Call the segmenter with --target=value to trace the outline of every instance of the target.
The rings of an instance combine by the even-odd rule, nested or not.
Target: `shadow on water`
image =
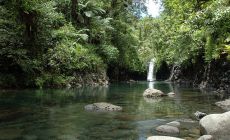
[[[75,89],[57,90],[53,89],[41,90],[4,91],[0,91],[0,140],[17,140],[21,139],[30,140],[45,140],[49,139],[60,140],[86,140],[90,139],[111,140],[137,139],[142,140],[146,140],[146,137],[152,135],[164,135],[156,132],[155,128],[160,125],[175,120],[189,120],[194,123],[182,123],[181,132],[177,137],[189,137],[192,133],[194,138],[198,138],[197,129],[198,123],[195,121],[192,114],[198,110],[208,113],[221,112],[223,111],[213,104],[216,100],[213,95],[203,93],[197,89],[178,87],[169,83],[161,82],[153,82],[151,86],[164,92],[167,93],[172,91],[176,93],[176,97],[164,97],[160,99],[147,99],[142,96],[144,90],[149,87],[149,83],[145,82],[138,82],[130,84],[120,83],[112,84],[108,87],[84,87]],[[84,110],[84,106],[95,102],[107,102],[124,107],[123,108],[123,112],[118,112],[104,113],[88,112]]]

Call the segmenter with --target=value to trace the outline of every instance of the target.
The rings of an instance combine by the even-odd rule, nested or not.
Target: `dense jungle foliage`
[[[56,87],[65,86],[76,78],[79,73],[85,75],[92,73],[106,73],[113,79],[119,79],[125,75],[136,74],[146,74],[146,64],[150,59],[155,58],[158,65],[163,61],[169,64],[186,64],[192,61],[196,61],[196,57],[201,55],[207,62],[224,56],[229,58],[230,48],[230,2],[227,0],[162,0],[162,12],[160,16],[155,18],[148,16],[145,1],[119,0],[0,0],[0,87]]]
[[[140,28],[140,41],[141,41],[139,53],[141,56],[142,61],[148,61],[151,57],[154,58],[155,57],[159,66],[161,63],[166,61],[169,64],[173,64],[182,65],[186,66],[197,61],[202,61],[197,58],[201,58],[207,63],[211,62],[212,60],[219,59],[222,57],[228,61],[230,57],[229,55],[230,51],[230,0],[162,0],[163,10],[160,17],[156,18],[144,18],[138,23]],[[150,53],[153,55],[146,55]]]
[[[141,4],[134,6],[131,1],[113,0],[111,1],[103,0],[17,0],[4,0],[0,2],[0,85],[9,87],[13,86],[40,87],[46,86],[65,85],[75,78],[72,76],[81,73],[85,74],[90,73],[99,73],[107,70],[109,68],[116,67],[118,72],[121,68],[123,70],[141,72],[141,64],[137,54],[138,42],[138,37],[135,33],[135,26],[138,20],[139,10],[138,8]]]

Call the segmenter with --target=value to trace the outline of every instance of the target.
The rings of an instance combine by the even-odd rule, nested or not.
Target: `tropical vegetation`
[[[188,65],[188,63],[197,61],[196,57],[201,56],[207,63],[215,59],[219,59],[223,56],[229,59],[230,47],[230,2],[227,0],[169,0],[155,1],[162,3],[162,12],[159,17],[151,17],[147,12],[145,1],[119,0],[13,0],[0,0],[0,83],[1,87],[47,87],[65,86],[75,80],[78,74],[86,75],[90,73],[107,73],[111,79],[118,80],[126,80],[135,75],[144,75],[146,72],[146,65],[152,58],[156,58],[158,66],[165,61],[168,65],[179,64]]]

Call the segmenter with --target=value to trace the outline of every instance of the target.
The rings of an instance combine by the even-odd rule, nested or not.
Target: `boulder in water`
[[[205,135],[201,136],[198,140],[214,140],[213,136],[211,135]]]
[[[176,127],[168,125],[162,125],[160,126],[159,126],[155,129],[159,132],[166,133],[174,134],[178,134],[179,133],[179,129]]]
[[[153,98],[165,96],[165,95],[162,91],[155,89],[153,89],[149,88],[145,90],[143,94],[143,96],[149,98]]]
[[[167,125],[168,125],[176,127],[180,127],[180,122],[176,121],[173,121],[166,124]]]
[[[167,95],[170,97],[174,97],[176,94],[173,92],[169,92]]]
[[[208,115],[201,119],[199,123],[200,125],[201,130],[201,134],[210,135],[211,135],[216,139],[226,139],[224,138],[230,135],[230,111],[222,114],[212,114]]]
[[[215,104],[225,110],[230,111],[230,99],[226,99],[225,101],[216,102]]]
[[[152,137],[148,137],[147,140],[185,140],[183,139],[174,137],[164,136],[150,136]]]
[[[207,115],[208,114],[198,111],[197,110],[194,114],[197,120],[199,120],[203,118],[203,117]]]
[[[138,82],[132,79],[129,79],[131,80],[127,81],[127,83],[135,83]]]
[[[96,103],[90,104],[85,106],[85,110],[89,111],[104,112],[120,111],[122,110],[122,107],[118,106],[108,103],[104,102],[99,102],[101,103]]]

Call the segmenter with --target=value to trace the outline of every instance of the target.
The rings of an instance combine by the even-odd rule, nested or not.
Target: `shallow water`
[[[195,139],[199,137],[198,123],[193,116],[193,113],[198,110],[202,112],[211,113],[219,113],[224,111],[217,107],[213,104],[217,101],[213,95],[208,92],[202,92],[198,89],[177,87],[169,83],[159,82],[154,82],[152,86],[145,82],[139,82],[132,84],[121,83],[117,84],[113,84],[108,87],[99,87],[95,88],[89,87],[67,90],[40,90],[0,91],[0,140],[85,140],[146,140],[147,137],[153,135],[168,135],[159,133],[154,129],[158,126],[175,120],[181,121],[180,134],[174,136],[189,139]],[[107,113],[99,112],[88,112],[84,110],[84,106],[95,102],[107,102],[124,107],[123,108],[123,112],[117,112]],[[158,100],[151,100],[143,98],[142,93],[149,85],[166,93],[173,91],[176,93],[176,97],[164,97]]]

